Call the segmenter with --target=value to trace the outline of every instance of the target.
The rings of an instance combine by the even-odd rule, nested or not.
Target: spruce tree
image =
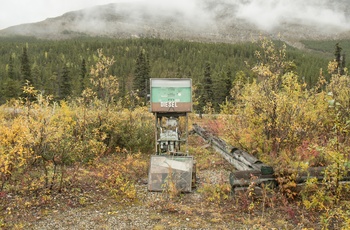
[[[213,103],[212,103],[215,109],[219,111],[220,107],[219,105],[223,103],[230,95],[231,88],[232,86],[231,81],[227,75],[227,72],[222,71],[216,78],[214,78],[212,90],[213,90]]]
[[[23,82],[29,81],[32,85],[33,81],[31,75],[31,71],[29,59],[27,51],[27,46],[23,47],[23,52],[21,58],[21,80],[25,81]]]
[[[126,95],[126,77],[121,77],[119,81],[119,93],[120,97],[124,99]],[[124,101],[123,102],[124,104]]]
[[[339,44],[340,43],[336,43],[335,48],[335,53],[334,51],[335,59],[335,60],[338,64],[339,67],[341,63],[341,53],[342,49]]]
[[[213,98],[213,83],[211,69],[211,64],[210,62],[206,62],[205,65],[204,79],[203,84],[203,92],[202,92],[204,96],[206,104],[208,102],[211,102]]]
[[[232,81],[235,79],[232,79],[232,73],[231,69],[228,69],[227,73],[226,71],[225,86],[225,91],[226,97],[230,97],[230,94],[232,86]]]
[[[81,65],[80,76],[81,88],[81,92],[86,88],[87,84],[85,83],[87,74],[86,62],[84,58],[83,59]]]
[[[141,98],[145,98],[145,103],[148,91],[150,74],[150,66],[148,58],[144,49],[142,49],[138,56],[136,60],[136,65],[134,73],[133,90],[138,93],[136,94]]]
[[[33,82],[31,82],[33,86],[37,89],[41,90],[43,88],[41,78],[42,78],[41,75],[41,71],[39,67],[39,66],[34,63],[33,67],[31,71],[31,76],[33,77],[31,77]]]
[[[342,66],[340,74],[343,75],[345,74],[346,61],[346,57],[344,53],[342,56],[342,61],[341,66]]]
[[[342,49],[339,44],[340,43],[336,43],[335,48],[335,53],[334,51],[335,58],[336,64],[337,62],[337,66],[336,70],[338,74],[343,75],[344,75],[345,72],[344,69],[346,67],[345,58],[345,54],[342,54]]]
[[[67,97],[71,95],[72,91],[70,76],[69,70],[66,64],[63,69],[62,74],[60,79],[59,90],[59,98],[62,99],[67,99]]]
[[[16,79],[15,75],[14,66],[14,60],[12,56],[12,54],[9,59],[8,70],[7,74],[8,78],[14,80]]]
[[[199,91],[198,110],[200,111],[197,111],[201,113],[203,112],[203,108],[210,102],[211,104],[213,101],[213,82],[211,74],[211,64],[210,62],[206,62],[205,65],[204,73],[204,77],[202,82],[203,83],[199,85]]]

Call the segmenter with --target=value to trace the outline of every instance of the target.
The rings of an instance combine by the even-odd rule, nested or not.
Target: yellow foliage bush
[[[204,184],[203,187],[197,191],[204,195],[205,199],[210,203],[219,205],[220,204],[229,198],[231,192],[231,188],[230,185],[222,183],[218,183],[220,184]]]
[[[93,89],[87,89],[83,92],[82,97],[71,101],[53,101],[52,97],[41,94],[27,82],[23,89],[23,97],[12,101],[0,107],[0,137],[0,190],[4,189],[6,183],[11,182],[13,188],[18,188],[16,184],[20,181],[25,182],[24,189],[31,191],[44,190],[48,189],[61,191],[67,181],[67,169],[73,166],[76,170],[80,165],[94,162],[96,158],[110,154],[115,154],[115,148],[127,149],[128,151],[149,153],[153,147],[153,117],[146,107],[136,107],[131,110],[123,108],[117,99],[118,89],[118,82],[116,77],[109,75],[108,70],[114,62],[113,58],[105,57],[100,49],[96,58],[97,64],[91,68],[91,78]],[[122,183],[129,184],[132,189],[130,174],[134,174],[134,170],[145,170],[136,155],[131,160],[129,155],[123,164],[117,164],[121,167],[115,172],[114,183]],[[124,189],[123,193],[129,196],[134,196]],[[124,172],[119,175],[118,170]]]
[[[141,178],[145,177],[147,170],[148,164],[142,157],[141,153],[135,154],[130,154],[125,150],[121,150],[127,155],[115,155],[107,157],[108,161],[107,163],[104,158],[94,162],[94,167],[99,173],[100,186],[104,189],[106,189],[119,201],[131,201],[136,199],[137,197],[135,185]],[[117,149],[118,152],[121,149]]]
[[[350,77],[347,70],[341,74],[334,70],[337,66],[335,62],[330,62],[329,67],[330,80],[326,81],[321,69],[318,84],[313,87],[306,85],[295,70],[295,64],[287,59],[285,44],[277,48],[272,41],[261,39],[260,44],[261,50],[255,53],[259,61],[252,69],[255,74],[254,78],[244,82],[235,82],[231,91],[232,99],[222,106],[222,113],[226,114],[225,121],[225,139],[230,141],[233,145],[257,154],[259,159],[265,163],[273,166],[280,185],[280,189],[289,197],[293,198],[298,195],[295,191],[296,185],[296,178],[299,171],[304,170],[311,166],[325,166],[324,180],[315,182],[309,181],[305,189],[302,193],[303,205],[308,209],[322,211],[329,210],[334,204],[345,200],[345,187],[339,181],[349,172],[350,148]]]

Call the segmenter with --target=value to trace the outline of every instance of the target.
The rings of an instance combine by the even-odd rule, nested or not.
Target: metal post
[[[158,133],[158,115],[155,111],[154,115],[155,117],[155,149],[156,155],[159,155],[157,145],[158,147],[158,139],[157,141]]]
[[[186,125],[185,123],[186,128],[185,126],[186,132],[186,136],[185,134],[186,141],[185,139],[186,150],[186,154],[187,156],[189,152],[188,145],[188,113],[186,113],[186,123],[185,121]]]

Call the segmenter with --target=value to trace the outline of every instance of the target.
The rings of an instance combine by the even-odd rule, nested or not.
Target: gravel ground
[[[142,206],[132,206],[125,208],[121,210],[114,210],[112,207],[115,205],[111,204],[109,209],[105,209],[101,210],[97,208],[95,209],[92,208],[88,210],[82,209],[73,209],[68,211],[64,213],[60,213],[53,216],[49,216],[43,220],[36,222],[32,229],[151,229],[156,223],[156,221],[150,219],[150,210]]]
[[[54,211],[43,218],[31,224],[31,229],[130,229],[223,229],[232,229],[228,223],[216,223],[214,214],[201,215],[209,210],[204,210],[202,214],[198,213],[198,209],[192,207],[191,204],[199,204],[203,202],[201,194],[197,191],[201,185],[201,181],[205,179],[205,183],[217,183],[224,178],[228,178],[228,171],[224,170],[206,170],[196,174],[199,179],[198,189],[190,193],[182,194],[180,200],[173,202],[170,199],[168,204],[167,199],[165,194],[160,192],[148,192],[146,183],[137,185],[138,202],[129,205],[121,204],[112,200],[105,200],[96,204],[90,205],[84,207],[72,208],[63,212]],[[208,221],[208,217],[215,221]],[[175,205],[174,210],[170,209]]]

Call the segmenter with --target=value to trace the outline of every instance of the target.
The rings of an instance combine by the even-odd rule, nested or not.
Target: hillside
[[[343,39],[350,37],[350,29],[346,22],[350,6],[345,0],[335,2],[330,0],[318,2],[311,1],[305,6],[298,1],[290,6],[279,3],[275,5],[258,3],[260,1],[245,1],[241,0],[229,1],[223,0],[219,1],[208,0],[204,1],[189,1],[186,5],[174,3],[170,4],[137,2],[118,3],[103,5],[72,12],[68,12],[59,17],[47,19],[41,22],[14,26],[0,31],[0,36],[11,36],[15,35],[32,36],[45,39],[65,39],[84,36],[105,36],[115,38],[146,37],[154,37],[168,39],[179,39],[212,42],[228,42],[249,41],[262,35],[283,40],[292,45],[302,47],[300,40]]]

